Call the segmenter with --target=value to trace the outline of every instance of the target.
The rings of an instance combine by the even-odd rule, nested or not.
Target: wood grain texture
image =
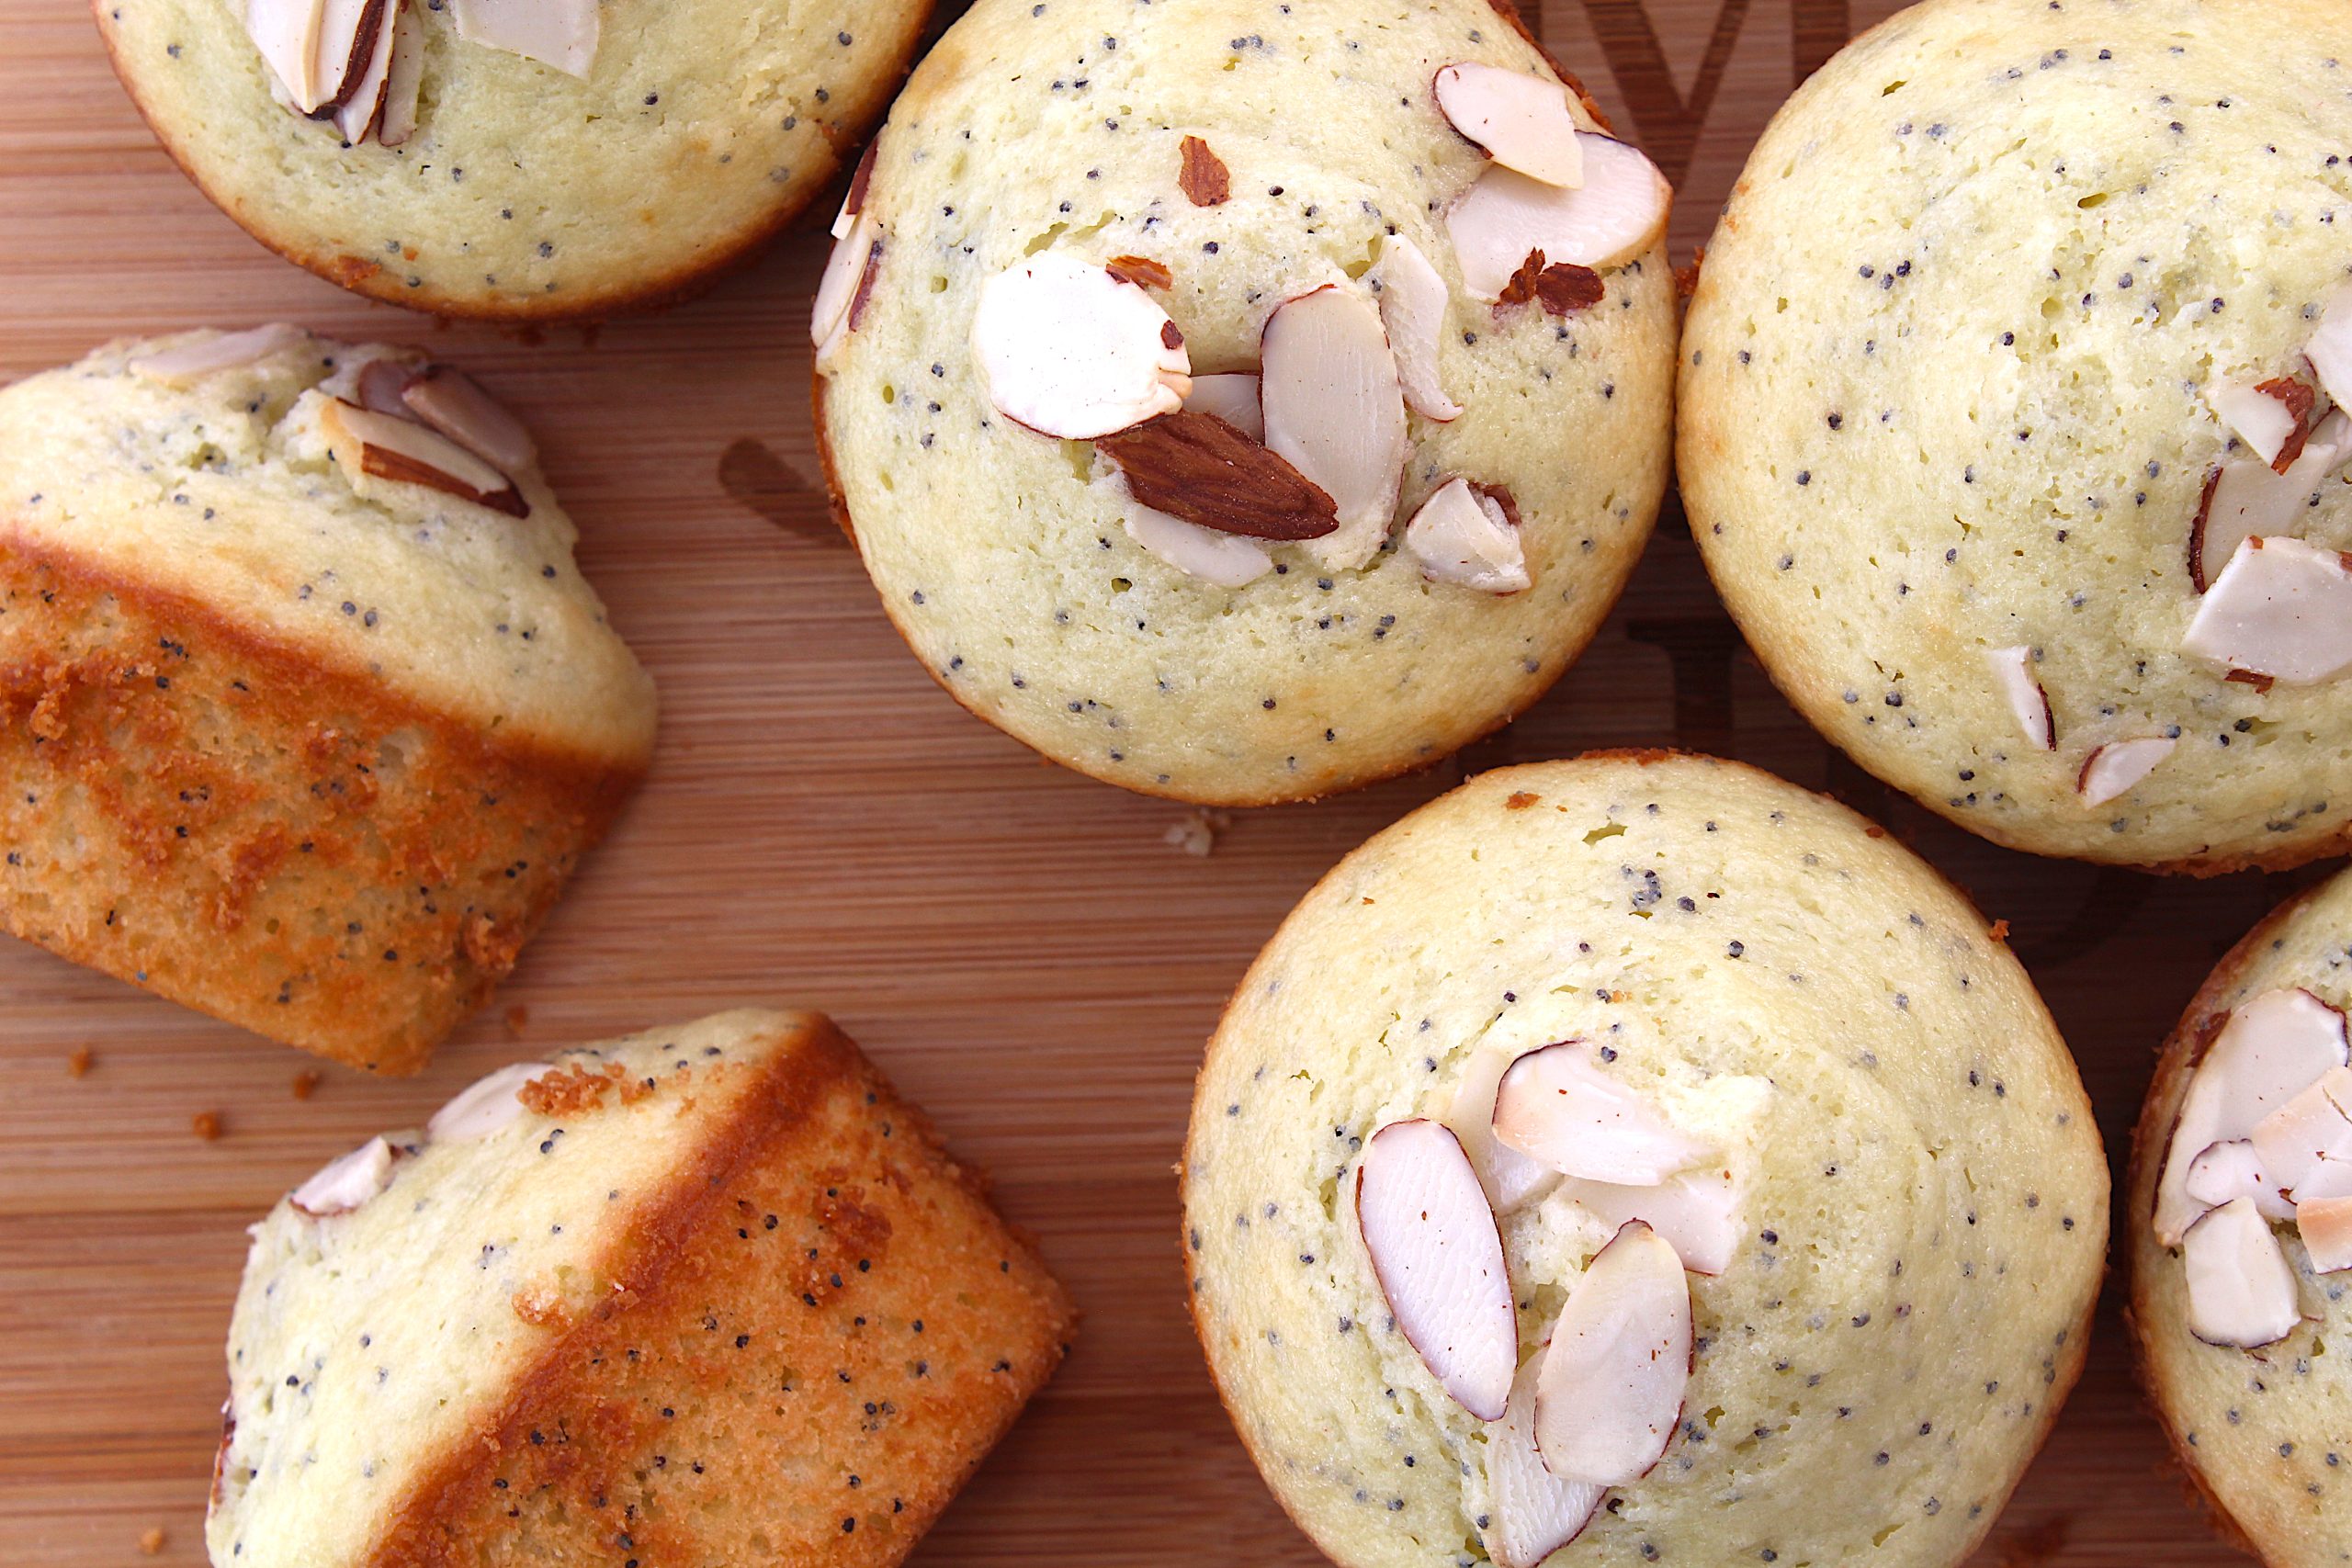
[[[1715,601],[1673,513],[1592,651],[1528,717],[1437,772],[1317,806],[1241,814],[1206,861],[1161,841],[1180,810],[1055,770],[955,707],[906,653],[825,514],[808,436],[805,315],[825,242],[808,221],[702,300],[657,317],[519,338],[360,302],[270,256],[209,208],[167,162],[123,99],[77,0],[0,0],[0,381],[72,358],[109,335],[282,317],[458,356],[528,419],[585,537],[582,562],[662,686],[665,727],[651,780],[494,1005],[413,1082],[373,1082],[332,1067],[307,1101],[290,1088],[310,1062],[18,945],[0,952],[0,1562],[75,1568],[138,1562],[144,1530],[165,1532],[158,1563],[200,1563],[200,1517],[223,1381],[220,1349],[248,1222],[316,1164],[519,1054],[751,1001],[831,1010],[963,1152],[995,1170],[1002,1208],[1035,1231],[1088,1315],[1072,1360],[918,1554],[924,1564],[1306,1566],[1321,1561],[1271,1502],[1216,1404],[1183,1314],[1172,1176],[1197,1055],[1226,992],[1282,913],[1340,852],[1470,771],[1605,745],[1679,743],[1746,758],[1838,795],[1893,827],[2004,918],[2077,1053],[2117,1164],[2156,1047],[2208,965],[2272,903],[2315,874],[2186,884],[2026,858],[1981,844],[1889,793],[1822,745],[1768,687]],[[1550,0],[1543,31],[1619,122],[1685,171],[1673,233],[1678,257],[1702,241],[1748,145],[1798,74],[1892,6],[1873,0]],[[2114,1567],[2239,1562],[2198,1519],[2132,1383],[2111,1291],[2085,1383],[1979,1562]],[[189,1130],[204,1111],[221,1118],[218,1142]]]

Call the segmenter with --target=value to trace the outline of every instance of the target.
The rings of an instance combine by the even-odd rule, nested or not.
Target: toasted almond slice
[[[377,141],[387,149],[403,145],[415,132],[425,45],[423,28],[414,9],[403,1],[398,7],[382,108],[377,130]]]
[[[2324,1275],[2352,1269],[2352,1198],[2320,1198],[2300,1205],[2296,1213],[2300,1234],[2314,1273]]]
[[[326,1165],[291,1192],[289,1201],[295,1208],[316,1218],[355,1211],[381,1191],[389,1181],[395,1153],[385,1138],[379,1135]]]
[[[584,81],[590,75],[599,44],[601,0],[447,0],[460,39],[528,58]]]
[[[1578,130],[1568,109],[1566,89],[1557,81],[1477,62],[1445,65],[1434,74],[1433,92],[1440,108],[1455,130],[1487,152],[1496,163],[1555,187],[1576,187],[1583,183],[1583,166]]]
[[[994,406],[1006,416],[1043,434],[1090,440],[1179,410],[1190,389],[1190,360],[1181,334],[1164,310],[1143,289],[1098,265],[1054,250],[1015,262],[983,285],[972,329],[975,350]]]
[[[1595,1256],[1569,1293],[1542,1361],[1534,1421],[1538,1449],[1545,1467],[1553,1475],[1602,1486],[1627,1484],[1645,1474],[1667,1451],[1680,1416],[1693,1354],[1690,1294],[1681,1259],[1650,1227],[1637,1221],[1627,1224]]]
[[[378,412],[338,399],[327,400],[321,409],[320,428],[337,464],[371,477],[424,486],[518,518],[528,516],[528,505],[510,479],[454,442],[412,419]]]
[[[1496,1102],[1493,1131],[1503,1144],[1566,1175],[1619,1185],[1656,1186],[1672,1175],[1707,1162],[1715,1153],[1709,1145],[1679,1131],[1647,1100],[1600,1070],[1588,1045],[1572,1040],[1546,1046],[1520,1056],[1502,1076]]]
[[[510,1065],[490,1073],[458,1093],[431,1117],[426,1127],[426,1139],[447,1141],[479,1139],[495,1134],[519,1119],[525,1110],[518,1094],[526,1087],[554,1069],[551,1064],[527,1062]]]
[[[1427,579],[1499,594],[1521,592],[1532,584],[1519,532],[1498,500],[1473,488],[1466,479],[1456,477],[1439,488],[1421,505],[1405,530],[1405,545]]]
[[[2087,754],[2077,776],[2078,794],[2086,805],[2099,806],[2132,790],[2171,753],[2177,742],[2172,738],[2151,737],[2101,744]]]
[[[1986,657],[2003,694],[2027,740],[2037,749],[2056,750],[2054,716],[2045,691],[2034,672],[2032,649],[2023,645],[1986,650]]]
[[[1466,287],[1476,299],[1495,302],[1532,251],[1542,251],[1550,261],[1596,269],[1618,265],[1647,251],[1664,232],[1672,191],[1654,164],[1632,146],[1598,134],[1583,133],[1585,184],[1576,190],[1562,190],[1503,167],[1491,167],[1451,207],[1446,221]]]
[[[1185,412],[1209,414],[1217,417],[1251,440],[1262,444],[1265,433],[1258,374],[1234,372],[1193,376],[1183,406]]]
[[[1361,567],[1377,552],[1392,524],[1408,446],[1406,414],[1396,363],[1376,309],[1352,289],[1329,284],[1276,307],[1267,321],[1262,338],[1261,391],[1268,447],[1332,498],[1339,527],[1309,549],[1318,563],[1330,570]]]
[[[390,67],[404,0],[382,0],[375,14],[374,31],[368,36],[367,58],[334,115],[334,125],[345,142],[355,145],[365,139],[379,119],[387,95]]]
[[[1619,1228],[1636,1220],[1649,1225],[1674,1249],[1687,1270],[1703,1275],[1721,1275],[1736,1255],[1744,1233],[1740,1218],[1742,1189],[1732,1168],[1717,1163],[1678,1173],[1657,1186],[1623,1186],[1572,1178],[1563,1179],[1557,1194],[1583,1208],[1603,1224]]]
[[[524,424],[468,376],[445,365],[431,365],[404,383],[401,394],[407,412],[505,473],[518,472],[537,460],[536,443]]]
[[[2160,1246],[2176,1247],[2202,1207],[2187,1191],[2188,1169],[2200,1153],[2216,1143],[2249,1138],[2264,1118],[2348,1059],[2345,1015],[2304,989],[2273,989],[2237,1005],[2191,1075],[2171,1137],[2154,1206],[2153,1227]]]
[[[318,70],[319,40],[324,18],[325,0],[247,0],[244,17],[246,29],[294,111],[307,115],[319,107],[324,95],[321,92]]]
[[[2300,1190],[2312,1177],[2321,1160],[2352,1161],[2352,1116],[2345,1107],[2352,1101],[2352,1067],[2336,1066],[2268,1113],[2256,1124],[2249,1140],[2266,1184],[2287,1190]],[[2199,1190],[2193,1164],[2188,1189],[2191,1196],[2215,1204],[2222,1201]]]
[[[1414,411],[1437,423],[1451,423],[1464,411],[1443,391],[1439,367],[1440,345],[1443,334],[1450,295],[1442,276],[1419,248],[1400,234],[1389,234],[1383,239],[1380,255],[1372,276],[1380,291],[1378,309],[1394,353],[1404,399]]]
[[[1313,540],[1329,535],[1336,525],[1331,498],[1282,458],[1214,415],[1181,411],[1097,438],[1097,450],[1119,468],[1135,500],[1189,523],[1219,532],[1284,541]]]
[[[2277,378],[2258,384],[2224,383],[2211,390],[2208,400],[2221,421],[2266,465],[2280,472],[2300,452],[2302,438],[2308,432],[2313,399],[2311,388],[2293,378]]]
[[[2181,644],[2185,651],[2229,668],[2296,685],[2333,680],[2352,666],[2352,570],[2344,555],[2290,537],[2255,536],[2245,540],[2200,601]]]
[[[815,365],[820,371],[830,371],[851,328],[858,306],[871,287],[884,243],[878,225],[865,213],[854,218],[850,231],[833,244],[812,301],[811,337],[816,347]]]
[[[204,378],[227,370],[241,368],[311,342],[308,332],[286,323],[270,323],[248,329],[217,334],[128,360],[126,367],[132,373],[174,388],[185,388]]]
[[[878,133],[868,141],[855,167],[842,207],[831,229],[833,237],[839,239],[847,235],[857,216],[863,212],[881,138]]]
[[[2352,284],[2339,287],[2324,304],[2321,324],[2306,344],[2304,353],[2323,389],[2338,407],[2352,407]]]
[[[1535,1445],[1534,1416],[1541,1364],[1532,1360],[1516,1376],[1503,1420],[1486,1431],[1485,1461],[1492,1514],[1484,1522],[1482,1540],[1495,1568],[1538,1568],[1547,1558],[1575,1540],[1597,1511],[1606,1489],[1589,1483],[1559,1479],[1545,1469]]]
[[[1498,1230],[1476,1174],[1453,1133],[1437,1122],[1416,1119],[1385,1125],[1370,1139],[1356,1173],[1358,1224],[1375,1277],[1401,1331],[1450,1396],[1483,1421],[1503,1416],[1517,1365],[1518,1343],[1515,1313]]]
[[[1264,546],[1251,537],[1205,528],[1136,502],[1122,479],[1119,486],[1125,504],[1122,510],[1125,532],[1146,551],[1188,575],[1227,589],[1238,589],[1271,570],[1272,561]]]
[[[2250,1198],[2267,1220],[2292,1219],[2296,1206],[2285,1196],[2281,1183],[2267,1173],[2254,1140],[2241,1139],[2211,1145],[2190,1161],[2185,1184],[2188,1196],[2201,1205],[2215,1208],[2238,1197]]]
[[[2290,1202],[2299,1207],[2310,1201],[2339,1198],[2352,1198],[2352,1161],[2321,1159],[2310,1169],[2300,1185],[2287,1193]]]
[[[1500,1079],[1515,1058],[1510,1052],[1483,1047],[1473,1053],[1442,1117],[1455,1134],[1476,1168],[1496,1214],[1506,1216],[1544,1196],[1564,1179],[1557,1171],[1500,1143],[1494,1135],[1493,1121]]]
[[[2300,1319],[2294,1274],[2268,1225],[2251,1201],[2241,1197],[2207,1213],[2188,1227],[2183,1244],[2184,1270],[2188,1294],[2188,1322],[2192,1335],[2216,1346],[2252,1348],[2276,1342],[2291,1332]]]

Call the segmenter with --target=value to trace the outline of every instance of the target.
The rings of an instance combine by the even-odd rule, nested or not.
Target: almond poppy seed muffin
[[[1857,40],[1798,90],[1758,145],[1709,245],[1682,347],[1679,476],[1706,563],[1763,664],[1795,706],[1859,762],[1967,829],[2022,851],[2200,874],[2341,853],[2352,811],[2352,750],[2335,628],[2349,623],[2352,421],[2339,417],[2352,378],[2337,335],[2352,329],[2352,11],[2332,0],[1928,0]]]
[[[1649,530],[1665,482],[1674,298],[1662,243],[1668,192],[1645,158],[1607,134],[1576,88],[1487,0],[1420,0],[1377,18],[1326,1],[1184,0],[1139,9],[1121,0],[979,0],[917,69],[834,231],[842,242],[817,305],[818,421],[839,508],[890,615],[927,669],[967,707],[1062,763],[1135,790],[1214,804],[1315,797],[1437,760],[1523,710],[1582,649],[1614,599]]]
[[[836,176],[900,79],[929,15],[929,0],[838,0],[826,6],[669,0],[96,0],[94,11],[120,79],[165,150],[219,207],[267,247],[348,289],[434,314],[520,320],[592,317],[662,302],[691,289],[775,232]],[[339,114],[329,106],[357,39],[362,80]],[[367,58],[380,34],[382,60]]]
[[[1272,1490],[1317,1545],[1348,1568],[1460,1560],[1510,1568],[1628,1562],[1957,1564],[1985,1534],[2077,1376],[2104,1254],[2107,1178],[2097,1129],[2070,1057],[2023,970],[1970,906],[1925,863],[1845,808],[1740,764],[1659,753],[1605,753],[1488,773],[1401,820],[1343,860],[1291,915],[1240,985],[1206,1054],[1187,1145],[1182,1194],[1195,1319],[1225,1401]]]
[[[648,768],[656,716],[652,687],[572,558],[577,531],[538,471],[529,434],[461,372],[407,349],[346,344],[275,326],[121,343],[0,390],[0,742],[11,787],[0,796],[0,916],[13,934],[263,1034],[368,1070],[411,1073],[504,976]]]
[[[2133,1329],[2143,1379],[2179,1460],[2226,1528],[2274,1568],[2341,1562],[2352,1550],[2352,1487],[2342,1466],[2352,1450],[2352,1383],[2335,1351],[2352,1319],[2344,1238],[2352,1126],[2336,1106],[2346,1094],[2343,1008],[2352,1001],[2352,880],[2342,874],[2280,906],[2218,964],[2165,1045],[2135,1134],[2129,1221]],[[2241,1185],[2222,1175],[2230,1152],[2246,1154],[2260,1172]],[[2298,1121],[2336,1128],[2281,1145],[2275,1135]],[[2262,1055],[2284,1068],[2256,1087]]]
[[[1075,1314],[1032,1247],[989,1207],[981,1175],[946,1156],[926,1121],[822,1015],[741,1010],[499,1070],[451,1101],[424,1131],[385,1134],[322,1169],[257,1224],[229,1337],[230,1396],[207,1536],[218,1568],[349,1568],[420,1563],[775,1563],[869,1568],[899,1562],[1062,1358]]]

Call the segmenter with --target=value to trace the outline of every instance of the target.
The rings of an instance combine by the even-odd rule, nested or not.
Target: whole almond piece
[[[1216,415],[1179,411],[1097,439],[1096,447],[1120,468],[1135,498],[1145,505],[1208,529],[1280,541],[1320,538],[1338,529],[1334,499],[1283,459]]]

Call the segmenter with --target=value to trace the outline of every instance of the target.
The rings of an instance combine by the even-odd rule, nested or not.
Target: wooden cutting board
[[[306,1100],[292,1087],[310,1061],[28,949],[0,941],[0,1562],[69,1568],[141,1562],[141,1536],[161,1529],[160,1562],[196,1563],[223,1377],[220,1349],[250,1221],[321,1161],[381,1128],[409,1123],[481,1071],[521,1055],[753,1000],[831,1010],[968,1154],[995,1170],[1003,1208],[1034,1229],[1089,1315],[1071,1361],[917,1555],[926,1564],[1310,1564],[1321,1562],[1267,1495],[1216,1403],[1185,1316],[1173,1178],[1196,1055],[1227,991],[1279,917],[1342,852],[1472,771],[1608,745],[1679,745],[1743,757],[1839,795],[1891,826],[2004,918],[2075,1050],[2118,1165],[2156,1045],[2213,958],[2307,874],[2192,884],[2021,857],[1975,841],[1880,787],[1819,741],[1769,688],[1713,596],[1674,509],[1591,652],[1527,718],[1436,772],[1313,807],[1240,813],[1204,860],[1162,841],[1182,811],[1054,769],[955,707],[907,654],[825,513],[810,453],[805,320],[824,241],[811,223],[694,304],[651,318],[515,336],[363,303],[268,255],[207,204],[167,162],[122,96],[76,0],[0,0],[0,382],[70,359],[111,335],[290,317],[331,333],[428,344],[478,372],[540,433],[548,469],[584,531],[583,563],[663,690],[663,738],[650,784],[497,999],[413,1082],[376,1082],[331,1067]],[[1702,241],[1753,138],[1792,85],[1889,0],[1548,0],[1544,37],[1683,188],[1673,233],[1678,260]],[[2134,1387],[2111,1290],[2085,1382],[1979,1562],[2128,1565],[2232,1562],[2192,1509]]]

